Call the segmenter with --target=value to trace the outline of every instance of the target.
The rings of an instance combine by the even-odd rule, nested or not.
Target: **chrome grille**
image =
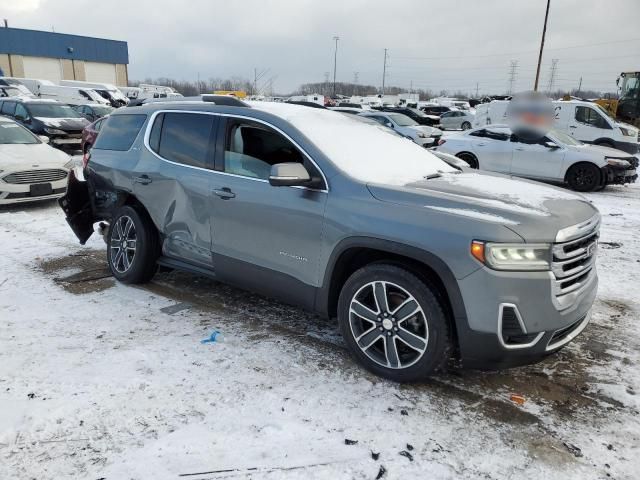
[[[590,278],[594,270],[599,233],[597,229],[584,236],[574,240],[562,243],[553,244],[553,253],[552,270],[555,282],[554,288],[557,298],[580,289]]]
[[[67,175],[67,171],[60,169],[44,169],[40,170],[34,170],[14,172],[3,177],[3,179],[6,183],[15,184],[28,184],[45,183],[57,181],[64,179]]]

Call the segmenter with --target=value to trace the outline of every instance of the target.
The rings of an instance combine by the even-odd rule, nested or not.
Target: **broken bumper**
[[[630,183],[634,183],[638,177],[637,170],[634,168],[618,168],[610,166],[606,166],[602,168],[602,176],[604,185],[611,185],[616,184],[621,185]]]

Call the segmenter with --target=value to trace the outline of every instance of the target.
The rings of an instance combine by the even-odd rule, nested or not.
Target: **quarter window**
[[[151,132],[149,140],[150,147],[162,157],[170,161],[201,168],[211,168],[214,144],[213,138],[215,117],[211,115],[192,113],[165,113],[157,117]]]
[[[130,149],[147,117],[144,115],[137,115],[123,114],[110,116],[102,128],[95,145],[94,148],[99,149],[121,151],[126,151]]]
[[[22,104],[16,104],[15,112],[14,116],[18,117],[18,116],[24,119],[25,119],[29,118],[29,114],[26,109]]]

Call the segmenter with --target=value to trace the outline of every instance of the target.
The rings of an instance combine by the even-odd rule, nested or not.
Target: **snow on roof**
[[[458,172],[454,168],[439,159],[424,148],[407,139],[386,131],[385,127],[372,126],[335,111],[311,108],[303,106],[272,102],[247,102],[253,108],[273,114],[291,123],[316,145],[336,166],[352,177],[366,183],[381,183],[397,185],[403,185],[439,172]]]

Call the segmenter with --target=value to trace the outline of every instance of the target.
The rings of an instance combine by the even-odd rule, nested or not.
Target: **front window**
[[[19,125],[12,122],[0,122],[0,144],[36,144],[41,143],[39,139],[27,130]]]
[[[572,146],[578,146],[583,144],[583,143],[571,136],[559,130],[555,129],[551,129],[549,132],[550,135],[561,143]]]
[[[640,73],[634,73],[632,74],[628,74],[623,78],[623,82],[621,88],[621,99],[635,99],[640,98]]]
[[[418,123],[409,117],[405,115],[397,113],[389,114],[389,118],[398,125],[401,126],[414,126],[418,125]]]
[[[82,118],[80,114],[71,107],[66,105],[61,105],[54,103],[34,103],[29,105],[30,112],[33,117],[52,118]]]
[[[590,107],[582,106],[577,106],[575,112],[575,120],[578,122],[596,127],[597,128],[611,128],[609,124],[601,114],[595,109]]]

